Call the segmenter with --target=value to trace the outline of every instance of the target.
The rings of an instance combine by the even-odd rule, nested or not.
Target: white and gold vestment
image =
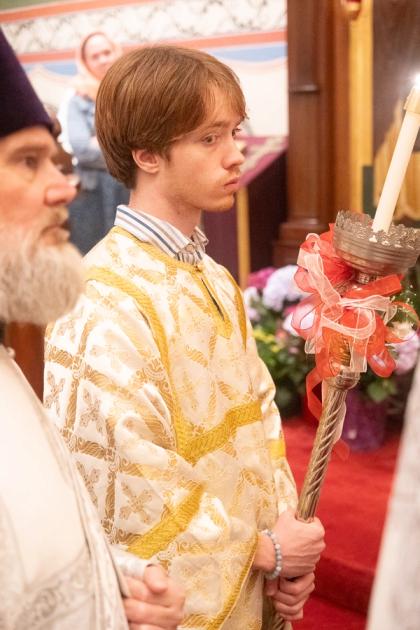
[[[295,503],[295,488],[286,460],[279,413],[273,402],[274,387],[265,365],[259,360],[239,289],[226,270],[204,255],[201,263],[194,265],[176,260],[154,245],[142,241],[118,226],[87,256],[88,278],[85,294],[73,313],[57,322],[47,338],[45,403],[75,457],[110,541],[144,558],[159,560],[187,590],[186,618],[181,628],[261,629],[263,576],[251,569],[259,531],[275,524],[278,512]]]
[[[5,630],[123,630],[128,629],[122,604],[118,581],[106,539],[87,493],[76,471],[72,460],[56,429],[47,418],[42,406],[17,366],[4,347],[0,345],[1,421],[0,463],[0,629]]]

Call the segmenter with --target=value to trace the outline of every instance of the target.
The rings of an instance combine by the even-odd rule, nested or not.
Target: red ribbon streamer
[[[306,381],[308,407],[315,417],[320,419],[323,405],[314,392],[315,386],[323,380],[336,375],[341,370],[340,356],[343,346],[350,352],[352,369],[359,372],[367,370],[367,363],[375,373],[382,377],[389,377],[395,368],[395,362],[386,345],[403,341],[387,324],[397,311],[405,311],[417,329],[419,320],[413,308],[400,302],[391,302],[390,297],[402,290],[400,276],[393,274],[362,285],[354,283],[355,270],[336,254],[332,243],[333,235],[333,224],[328,231],[320,235],[310,234],[301,246],[295,278],[296,284],[310,295],[301,301],[294,312],[292,324],[298,334],[306,340],[305,351],[314,353],[316,366],[308,375]]]

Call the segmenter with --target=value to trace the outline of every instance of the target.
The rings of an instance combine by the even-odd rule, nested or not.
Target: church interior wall
[[[248,102],[249,116],[245,130],[249,135],[288,135],[287,84],[286,0],[143,0],[135,2],[128,0],[91,0],[63,2],[46,1],[34,5],[33,0],[3,0],[0,6],[0,24],[28,72],[43,101],[58,109],[71,89],[71,77],[77,73],[74,52],[82,38],[92,30],[103,30],[125,49],[160,42],[174,43],[204,49],[231,66],[240,78]]]

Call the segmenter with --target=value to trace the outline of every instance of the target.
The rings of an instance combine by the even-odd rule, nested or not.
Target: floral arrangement
[[[293,314],[299,302],[308,295],[300,290],[293,279],[298,266],[288,265],[281,268],[268,267],[249,275],[248,286],[244,292],[245,305],[252,324],[259,354],[267,366],[276,386],[276,402],[284,418],[299,413],[304,396],[306,375],[310,372],[314,364],[313,356],[305,353],[303,339],[296,333],[291,324]],[[397,365],[392,375],[386,378],[377,376],[370,368],[362,374],[358,388],[362,395],[377,403],[387,400],[395,402],[405,397],[420,348],[420,337],[415,333],[405,341],[392,346],[391,350]],[[412,277],[405,280],[403,292],[394,298],[412,304],[417,313],[420,309],[419,295]]]
[[[252,324],[259,354],[267,366],[276,386],[276,402],[283,417],[299,414],[305,391],[305,378],[314,365],[313,357],[306,355],[304,348],[304,340],[298,336],[290,324],[296,306],[305,295],[294,282],[294,276],[297,268],[294,264],[277,269],[270,267],[251,274],[248,279],[248,286],[244,292],[245,305]]]

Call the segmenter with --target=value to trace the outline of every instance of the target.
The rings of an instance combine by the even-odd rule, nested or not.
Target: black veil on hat
[[[42,125],[52,132],[52,122],[35,92],[26,74],[1,29],[0,31],[0,138],[25,128]]]

